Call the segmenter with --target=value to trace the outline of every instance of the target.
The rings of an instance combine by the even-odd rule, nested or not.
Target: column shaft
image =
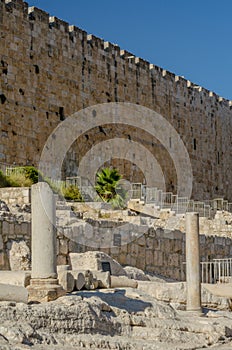
[[[201,292],[200,271],[200,264],[199,241],[199,213],[186,213],[186,271],[187,293],[187,311],[201,311]]]
[[[56,268],[56,245],[55,222],[55,205],[53,193],[48,184],[44,182],[40,182],[32,186],[31,196],[32,206],[32,279],[38,279],[55,278],[57,277]]]

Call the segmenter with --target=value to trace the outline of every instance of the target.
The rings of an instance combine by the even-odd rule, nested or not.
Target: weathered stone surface
[[[110,276],[110,284],[112,288],[121,288],[126,287],[137,288],[138,284],[139,283],[135,280],[129,278],[125,276]]]
[[[29,271],[1,271],[0,269],[0,283],[2,284],[6,284],[19,286],[26,287],[30,284],[31,274],[31,272]]]
[[[210,312],[204,317],[189,317],[185,312],[175,311],[170,306],[151,297],[144,293],[129,288],[120,290],[105,290],[105,292],[91,291],[85,291],[71,294],[48,304],[37,304],[27,305],[11,303],[0,303],[1,324],[0,329],[0,348],[4,346],[4,350],[23,349],[28,348],[28,344],[36,350],[54,350],[60,348],[65,350],[80,349],[87,349],[154,350],[190,350],[204,348],[217,344],[219,350],[226,350],[218,345],[229,345],[232,326],[232,318],[230,313]]]
[[[28,301],[31,302],[49,302],[54,300],[66,294],[66,292],[62,287],[62,286],[58,284],[58,280],[50,278],[52,279],[45,278],[47,279],[32,279],[30,280],[30,284],[27,288],[28,294]]]
[[[108,255],[102,252],[94,251],[88,251],[90,252],[82,253],[71,253],[69,254],[71,265],[73,270],[84,270],[103,271],[102,264],[102,262],[108,262],[110,263],[111,271],[112,275],[118,276],[119,275],[126,275],[125,271],[119,263]]]
[[[144,281],[138,281],[138,289],[143,291],[156,298],[163,301],[176,304],[186,305],[187,296],[186,293],[186,282],[173,282],[169,283],[154,281],[150,282]],[[201,292],[202,306],[213,308],[229,310],[231,309],[231,304],[230,300],[229,293],[231,293],[231,287],[227,287],[223,293],[223,285],[221,290],[219,286],[219,288],[215,285],[206,284],[202,284]]]
[[[22,270],[29,270],[31,265],[31,254],[30,249],[27,245],[25,241],[23,240],[15,241],[17,240],[13,240],[8,243],[9,261],[11,270],[15,271]]]
[[[93,276],[98,280],[98,288],[110,288],[111,279],[110,276],[110,272],[93,271],[91,272],[93,272]]]
[[[12,285],[8,284],[0,284],[0,301],[12,301],[22,303],[27,303],[28,301],[28,293],[27,289],[21,286]]]
[[[84,273],[80,272],[79,271],[76,275],[75,285],[77,290],[79,291],[80,290],[85,286],[85,278]]]
[[[187,297],[187,307],[186,305],[188,311],[201,312],[201,298],[200,261],[199,231],[199,213],[194,212],[190,212],[185,214],[186,222],[186,275]]]
[[[66,271],[70,270],[70,265],[57,265],[57,273],[64,271]]]
[[[65,291],[69,293],[73,291],[74,289],[75,284],[75,280],[71,271],[67,271],[63,270],[63,271],[58,272],[58,279],[59,283]]]
[[[148,276],[143,272],[144,271],[135,267],[130,266],[126,266],[125,265],[124,270],[126,273],[127,277],[135,280],[148,281],[150,280]]]

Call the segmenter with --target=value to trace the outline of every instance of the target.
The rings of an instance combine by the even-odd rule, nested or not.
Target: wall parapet
[[[120,56],[124,61],[129,59],[131,64],[135,66],[134,68],[139,67],[147,71],[156,69],[155,70],[160,72],[162,77],[170,79],[175,83],[177,83],[183,80],[189,88],[193,88],[200,93],[204,91],[211,96],[215,96],[216,100],[217,101],[224,104],[225,107],[231,107],[232,101],[231,101],[220,96],[215,93],[210,92],[206,89],[182,77],[180,77],[169,71],[163,68],[159,68],[140,57],[137,57],[136,55],[125,50],[120,50],[119,46],[111,43],[93,35],[87,33],[81,29],[72,25],[54,16],[50,16],[47,12],[40,9],[36,7],[28,7],[28,4],[22,0],[3,0],[6,7],[16,8],[14,9],[21,10],[25,15],[25,11],[28,11],[28,21],[37,20],[44,23],[48,25],[48,29],[55,28],[62,33],[71,33],[70,37],[72,40],[74,32],[75,33],[81,34],[86,41],[86,43],[90,42],[94,42],[97,47],[106,51],[110,54]]]

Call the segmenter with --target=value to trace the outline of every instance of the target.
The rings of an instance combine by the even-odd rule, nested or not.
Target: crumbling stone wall
[[[156,111],[166,118],[178,132],[186,146],[191,160],[194,177],[193,198],[198,199],[206,199],[221,195],[232,201],[232,189],[230,182],[232,175],[232,161],[230,151],[232,136],[232,103],[211,92],[196,85],[185,79],[147,62],[120,48],[93,35],[89,35],[78,28],[49,15],[45,12],[36,8],[28,8],[27,3],[20,0],[0,0],[0,115],[1,119],[0,138],[0,162],[38,165],[43,146],[48,136],[55,127],[66,118],[82,108],[100,103],[120,101],[143,105]],[[141,130],[136,130],[129,126],[124,130],[121,125],[113,127],[107,126],[100,129],[91,130],[79,140],[68,156],[66,164],[66,174],[72,172],[78,154],[81,158],[96,143],[119,135],[140,143],[149,149],[158,159],[165,160],[161,165],[167,175],[167,190],[176,191],[175,170],[164,148],[160,147],[158,140]],[[138,168],[133,174],[133,164],[117,160],[112,160],[116,166],[122,167],[122,171],[128,179],[132,173],[136,181],[142,180],[142,174]]]
[[[0,223],[0,270],[30,270],[30,264],[31,234],[31,222],[21,222],[7,218],[3,219],[1,216]]]
[[[98,250],[105,252],[117,260],[120,264],[134,266],[145,271],[158,273],[171,278],[179,280],[185,280],[185,233],[176,230],[172,231],[170,230],[149,228],[147,232],[140,237],[129,243],[121,246],[106,248],[99,247]],[[211,261],[214,259],[221,259],[230,257],[232,253],[232,239],[228,237],[210,236],[200,235],[200,261]],[[96,248],[84,246],[68,238],[60,233],[58,237],[58,264],[65,264],[69,263],[68,252],[84,252],[90,250],[96,250]],[[96,241],[99,237],[95,237]],[[101,236],[101,231],[98,235]]]
[[[108,248],[99,248],[97,249],[108,254],[118,261],[121,265],[131,265],[146,271],[158,273],[168,277],[180,280],[185,280],[185,234],[177,230],[172,231],[170,230],[149,228],[147,232],[133,241],[125,245]],[[3,218],[0,222],[0,270],[11,269],[30,269],[30,255],[28,252],[31,246],[31,224],[28,222],[13,222]],[[200,235],[200,247],[201,261],[210,261],[215,258],[227,258],[231,256],[232,252],[232,239],[228,237],[210,236]],[[57,247],[58,251],[57,264],[69,264],[69,252],[85,252],[91,250],[97,250],[96,248],[84,246],[66,236],[60,228],[57,235]],[[95,241],[102,235],[102,230],[95,230]]]

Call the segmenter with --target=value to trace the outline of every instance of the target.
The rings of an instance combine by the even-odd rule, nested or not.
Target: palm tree
[[[106,167],[107,168],[102,168],[97,174],[96,185],[95,187],[96,191],[101,198],[106,202],[110,202],[114,208],[121,208],[125,206],[124,200],[123,197],[123,189],[120,187],[119,182],[121,178],[121,176],[118,171],[118,170],[114,168],[110,168]]]

